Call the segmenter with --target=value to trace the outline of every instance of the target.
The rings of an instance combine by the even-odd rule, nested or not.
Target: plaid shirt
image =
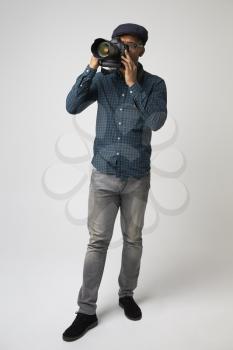
[[[94,142],[94,155],[91,161],[92,165],[99,171],[108,174],[112,174],[122,179],[133,177],[139,178],[150,173],[151,142],[152,130],[155,131],[161,128],[164,124],[167,117],[167,92],[164,80],[160,77],[144,71],[142,64],[138,61],[137,77],[137,81],[130,87],[126,84],[123,76],[119,69],[109,73],[102,67],[100,72],[92,68],[88,64],[83,73],[78,76],[73,86],[66,99],[66,108],[67,112],[73,115],[80,113],[96,100],[98,104],[96,123],[96,134]]]

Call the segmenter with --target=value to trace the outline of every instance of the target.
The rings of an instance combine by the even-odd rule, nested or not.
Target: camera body
[[[121,62],[121,55],[125,56],[125,50],[129,51],[129,49],[128,45],[121,42],[118,38],[114,38],[110,40],[106,40],[102,38],[97,38],[94,42],[91,47],[92,52],[95,57],[99,58],[99,62],[100,66],[109,68],[110,69],[119,69],[120,67],[124,67],[122,63]]]

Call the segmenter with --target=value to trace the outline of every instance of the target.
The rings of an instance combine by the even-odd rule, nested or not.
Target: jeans
[[[124,180],[112,175],[102,173],[93,167],[89,189],[88,208],[88,218],[87,222],[89,233],[89,240],[85,257],[83,271],[83,280],[82,285],[79,291],[77,303],[79,307],[78,312],[89,314],[96,314],[98,292],[104,269],[108,247],[112,237],[116,217],[120,206],[120,220],[123,239],[123,243],[121,267],[118,279],[119,286],[118,297],[128,296],[132,296],[136,287],[139,274],[143,245],[142,244],[142,231],[144,223],[144,217],[150,186],[150,173],[138,179],[133,177]]]

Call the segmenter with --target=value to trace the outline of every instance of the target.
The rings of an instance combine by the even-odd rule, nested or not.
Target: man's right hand
[[[99,59],[94,56],[93,57],[92,55],[91,60],[89,64],[90,67],[94,69],[98,69],[98,68],[100,64],[99,63]]]

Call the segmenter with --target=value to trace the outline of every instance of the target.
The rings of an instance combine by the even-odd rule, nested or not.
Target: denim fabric
[[[83,281],[79,292],[77,301],[79,308],[77,312],[82,312],[88,314],[92,314],[96,313],[98,292],[104,269],[108,247],[112,237],[115,220],[120,207],[120,219],[123,241],[121,268],[118,279],[119,287],[118,293],[119,297],[133,294],[137,284],[143,247],[142,242],[142,231],[144,223],[144,217],[150,186],[150,173],[144,176],[139,179],[132,177],[125,180],[120,179],[114,175],[104,174],[93,167],[90,182],[88,204],[88,220],[89,240],[86,253],[83,270]]]

